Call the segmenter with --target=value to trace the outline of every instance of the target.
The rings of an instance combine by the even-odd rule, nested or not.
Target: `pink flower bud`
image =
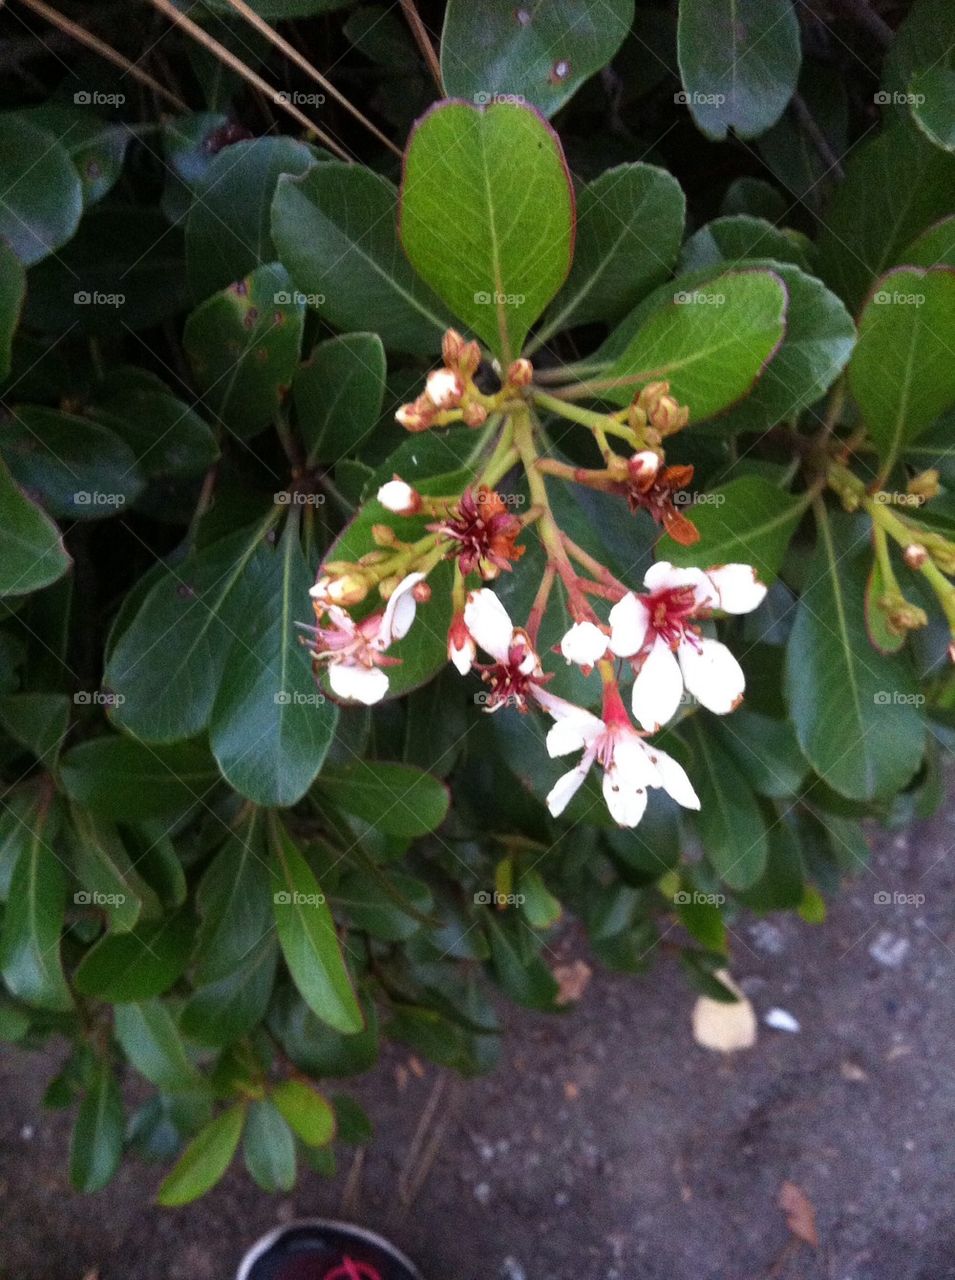
[[[379,488],[377,495],[378,501],[388,510],[396,514],[404,516],[410,516],[418,512],[421,507],[421,498],[419,493],[396,475],[391,481],[387,482]]]
[[[517,388],[525,387],[532,382],[534,370],[530,360],[522,357],[514,361],[507,370],[506,383],[511,386]]]
[[[448,634],[448,658],[461,675],[465,675],[470,671],[474,663],[476,655],[476,645],[466,625],[463,614],[459,613],[453,617]]]
[[[446,410],[456,407],[460,402],[464,389],[462,381],[458,374],[448,369],[444,368],[430,372],[426,381],[426,393],[428,397],[439,410]]]

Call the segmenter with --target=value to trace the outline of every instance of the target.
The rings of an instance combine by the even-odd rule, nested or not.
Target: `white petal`
[[[594,666],[606,653],[608,641],[607,635],[591,621],[581,621],[574,624],[562,638],[560,646],[561,652],[568,662],[576,663],[582,666]]]
[[[659,786],[659,778],[651,757],[650,749],[641,737],[631,728],[613,730],[611,765],[625,782],[634,787]]]
[[[416,505],[416,494],[414,489],[405,482],[396,477],[392,480],[382,485],[377,492],[377,500],[388,510],[397,514],[411,513]]]
[[[381,643],[376,647],[385,648],[395,640],[400,640],[408,633],[415,618],[417,603],[412,593],[414,586],[425,578],[425,573],[417,572],[408,575],[398,583],[387,602],[378,634]]]
[[[546,804],[552,816],[557,817],[564,811],[585,780],[589,767],[589,760],[587,766],[580,765],[564,774],[560,777],[546,797]]]
[[[620,826],[633,827],[639,823],[645,811],[647,803],[646,787],[636,786],[622,775],[613,763],[610,768],[605,771],[602,786],[604,798],[611,815]]]
[[[683,692],[684,679],[675,656],[665,641],[657,637],[634,682],[632,693],[632,707],[635,718],[645,731],[654,732],[668,722],[678,709]]]
[[[427,395],[439,409],[447,409],[457,405],[460,400],[463,390],[459,376],[451,370],[443,368],[431,372],[427,377],[426,384]]]
[[[700,801],[685,771],[678,761],[661,750],[649,747],[651,761],[654,763],[661,785],[676,802],[689,809],[699,810],[701,806]]]
[[[667,590],[692,587],[699,607],[719,607],[719,597],[707,574],[701,569],[690,567],[686,568],[676,567],[666,561],[659,561],[650,567],[645,575],[644,584],[651,593]]]
[[[388,675],[380,668],[342,662],[329,664],[328,677],[332,689],[339,697],[369,705],[377,703],[386,695],[389,686]]]
[[[461,675],[466,675],[470,672],[476,656],[476,649],[473,641],[468,637],[464,644],[459,647],[449,643],[448,655],[451,662]]]
[[[745,678],[741,667],[728,648],[718,641],[705,638],[699,641],[699,650],[686,640],[681,643],[678,652],[679,663],[686,687],[704,707],[716,714],[726,714],[733,710],[742,696],[745,686]]]
[[[503,604],[494,592],[486,588],[470,591],[464,611],[465,625],[479,646],[498,662],[506,662],[514,628],[512,622]]]
[[[630,657],[638,652],[645,640],[649,616],[646,606],[632,593],[628,593],[610,610],[609,619],[611,627],[610,647],[615,654],[621,657]]]
[[[719,593],[720,607],[726,612],[732,614],[740,614],[749,612],[755,609],[762,603],[767,591],[766,586],[757,580],[755,568],[744,564],[730,563],[708,570],[708,577]]]
[[[565,716],[558,720],[547,733],[546,746],[550,758],[556,758],[587,747],[605,730],[601,720],[582,709],[575,709],[579,714]]]

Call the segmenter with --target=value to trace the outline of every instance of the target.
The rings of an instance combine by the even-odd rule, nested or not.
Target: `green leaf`
[[[926,227],[951,213],[955,200],[955,157],[932,144],[915,129],[897,126],[857,145],[847,161],[845,179],[838,187],[823,219],[819,242],[821,274],[855,314],[870,289],[873,280],[891,266],[904,261],[903,250]]]
[[[293,988],[286,987],[278,991],[269,1011],[269,1028],[278,1039],[291,1060],[302,1070],[315,1077],[356,1075],[367,1070],[377,1062],[379,1045],[377,1013],[373,1002],[365,996],[361,1002],[366,1024],[362,1030],[354,1034],[343,1035],[330,1029],[315,1016]]]
[[[746,778],[703,720],[701,712],[691,718],[686,733],[694,754],[694,768],[691,772],[702,805],[695,820],[707,859],[721,879],[732,889],[744,889],[755,883],[763,873],[768,853],[767,828],[761,807]]]
[[[72,1137],[70,1156],[70,1176],[72,1184],[79,1190],[86,1192],[98,1191],[110,1181],[117,1170],[123,1149],[125,1122],[122,1100],[116,1080],[108,1063],[102,1062],[97,1066],[90,1086],[80,1106]]]
[[[317,344],[306,361],[299,366],[292,384],[292,395],[300,437],[305,446],[309,464],[321,459],[337,461],[356,452],[380,420],[386,369],[384,348],[377,333],[358,333],[340,336]]]
[[[880,278],[859,320],[859,339],[848,370],[849,386],[861,410],[869,436],[878,449],[885,470],[892,465],[901,449],[930,425],[938,415],[955,402],[955,367],[949,337],[955,329],[955,267],[927,269],[896,268]]]
[[[448,812],[449,794],[444,784],[424,771],[404,764],[358,760],[344,766],[331,766],[319,777],[317,790],[328,802],[373,824],[381,832],[400,837],[413,837],[433,831],[441,824]]]
[[[152,916],[159,915],[159,900],[137,872],[115,826],[78,808],[72,812],[77,879],[84,889],[74,895],[74,903],[106,912],[111,930],[118,933],[133,930],[146,904]]]
[[[864,538],[859,538],[846,518],[832,518],[820,511],[818,544],[797,609],[796,618],[787,646],[785,684],[790,713],[801,748],[812,765],[833,790],[850,799],[871,800],[903,788],[919,768],[925,745],[925,727],[916,702],[916,683],[905,655],[890,657],[877,653],[868,642],[864,612],[867,560]]]
[[[740,138],[754,138],[772,126],[780,117],[796,88],[801,62],[799,23],[791,0],[679,0],[678,59],[687,104],[700,130],[709,138],[723,140],[731,127]]]
[[[726,272],[713,278],[696,290],[675,290],[670,301],[660,301],[606,372],[606,381],[625,380],[627,385],[608,389],[607,398],[624,405],[632,399],[635,383],[664,379],[670,381],[672,394],[681,402],[689,404],[691,422],[702,420],[724,409],[749,392],[784,338],[789,293],[777,271],[751,269]]]
[[[192,1088],[201,1083],[201,1077],[186,1055],[185,1049],[174,1020],[166,1006],[157,999],[118,1005],[114,1012],[114,1027],[116,1036],[126,1056],[140,1074],[161,1089],[173,1091]]]
[[[790,826],[783,822],[777,822],[769,829],[769,852],[764,873],[758,882],[745,891],[737,891],[735,896],[753,910],[762,911],[789,909],[797,908],[803,900],[804,893],[803,868],[799,845]]]
[[[243,278],[260,266],[275,262],[278,257],[270,234],[270,205],[281,174],[302,175],[317,161],[314,149],[287,136],[272,136],[240,141],[223,149],[212,159],[198,183],[186,226],[186,261],[189,284],[197,302]]]
[[[332,1141],[335,1135],[336,1127],[335,1113],[327,1099],[306,1081],[289,1079],[276,1086],[271,1092],[270,1099],[298,1138],[310,1147],[321,1147]]]
[[[363,1019],[344,961],[331,914],[312,871],[284,828],[277,825],[273,840],[273,857],[271,865],[274,910],[280,945],[293,980],[308,1005],[321,1020],[336,1030],[350,1035],[363,1027]]]
[[[240,1103],[227,1110],[203,1127],[186,1148],[178,1162],[163,1181],[157,1193],[157,1202],[164,1207],[177,1207],[197,1199],[213,1187],[224,1175],[235,1154],[241,1136],[246,1113],[246,1104]]]
[[[0,456],[0,596],[18,596],[37,590],[55,581],[73,564],[65,549],[57,526],[31,501],[25,496],[14,480],[5,462]]]
[[[287,272],[279,263],[261,266],[239,281],[206,300],[188,317],[182,340],[209,412],[241,439],[256,435],[272,422],[284,398],[299,359],[303,332],[305,304],[292,290]]]
[[[40,106],[23,111],[20,116],[60,140],[77,169],[82,186],[84,210],[101,200],[114,186],[120,175],[126,151],[133,134],[125,125],[113,124],[91,115],[85,106],[73,107],[49,101]]]
[[[5,242],[25,266],[31,266],[61,247],[76,231],[83,211],[83,193],[79,175],[66,150],[57,137],[15,113],[0,115],[0,171],[4,176],[4,194],[0,206],[0,240]]]
[[[158,578],[116,644],[105,673],[105,683],[118,696],[113,720],[136,736],[151,742],[172,742],[196,736],[207,726],[230,649],[247,624],[237,586],[273,520],[271,515],[268,521],[236,532],[207,546]],[[165,647],[160,662],[155,651],[158,639],[174,637],[176,642]]]
[[[23,265],[10,246],[0,239],[0,379],[5,379],[11,368],[11,351],[14,335],[18,327],[26,289],[26,275]]]
[[[34,405],[23,405],[13,410],[12,420],[5,423],[2,444],[3,455],[15,479],[29,491],[38,493],[51,514],[74,519],[99,519],[115,515],[138,496],[143,486],[133,453],[125,443],[104,427],[85,418]]]
[[[761,157],[777,179],[795,199],[817,210],[835,182],[841,175],[833,166],[831,156],[844,157],[849,149],[847,78],[841,65],[815,60],[803,63],[797,90],[801,103],[799,109],[786,112],[771,129],[760,137],[757,146]],[[787,197],[786,206],[780,212],[780,221],[789,211],[790,201]]]
[[[679,272],[686,272],[723,263],[738,263],[746,259],[772,259],[778,262],[791,263],[804,268],[808,267],[805,241],[798,233],[779,229],[766,219],[741,214],[718,218],[706,224],[687,239],[680,253]]]
[[[752,787],[759,795],[784,800],[801,792],[809,767],[801,754],[791,721],[772,717],[750,709],[745,703],[730,716],[720,718],[714,726]]]
[[[264,1017],[273,987],[278,957],[278,948],[273,936],[266,934],[253,944],[232,972],[199,988],[189,999],[183,1009],[180,1020],[181,1031],[197,1043],[216,1048],[222,1048],[251,1033]]]
[[[299,179],[286,176],[279,179],[272,207],[272,234],[278,254],[297,287],[312,296],[324,320],[343,331],[373,329],[388,348],[426,355],[437,350],[448,319],[438,299],[420,282],[401,251],[396,228],[398,194],[393,184],[363,166],[330,162],[317,165]]]
[[[84,956],[75,974],[75,985],[80,992],[115,1004],[146,1000],[169,989],[182,974],[188,962],[193,940],[193,924],[183,911],[156,922],[142,923],[133,931],[123,934],[110,933],[99,940]]]
[[[243,1145],[246,1168],[256,1183],[266,1192],[289,1191],[294,1186],[296,1175],[296,1157],[294,1135],[282,1115],[269,1100],[257,1100],[250,1105],[244,1133]]]
[[[419,931],[422,923],[420,916],[432,911],[433,899],[428,886],[421,880],[399,873],[382,874],[380,879],[362,871],[348,872],[342,879],[334,895],[336,907],[345,911],[350,922],[354,927],[382,940],[395,942],[406,941]]]
[[[897,31],[884,63],[884,89],[904,94],[909,90],[913,75],[924,69],[939,65],[952,66],[955,60],[952,43],[955,32],[952,9],[947,0],[915,0]],[[906,102],[894,105],[905,108],[910,104]]]
[[[55,834],[48,804],[42,802],[32,813],[26,842],[22,844],[12,877],[0,937],[0,972],[10,992],[24,1003],[56,1012],[69,1011],[74,1004],[63,973],[60,951],[60,936],[63,926],[67,881],[60,859],[47,841]]]
[[[510,998],[527,1007],[552,1010],[558,991],[558,985],[548,967],[533,948],[539,945],[530,930],[515,916],[498,921],[488,912],[485,922],[491,949],[491,969],[502,989]]]
[[[887,614],[879,603],[887,593],[885,580],[878,558],[874,556],[871,565],[866,585],[865,604],[866,627],[871,644],[882,654],[896,654],[905,646],[908,633],[903,629],[896,631],[890,627]]]
[[[555,3],[515,8],[511,0],[485,0],[478,8],[464,0],[448,0],[441,40],[441,72],[446,94],[481,105],[503,97],[529,102],[550,117],[573,96],[582,83],[609,63],[627,35],[634,17],[634,0],[559,0]]]
[[[692,546],[681,546],[665,533],[658,544],[658,558],[683,566],[709,566],[728,563],[747,563],[754,566],[760,579],[768,585],[777,575],[790,541],[806,508],[806,498],[791,495],[763,478],[754,475],[740,477],[707,493],[699,503],[683,510],[699,530],[701,540]]]
[[[49,768],[54,768],[68,730],[70,715],[70,701],[66,694],[27,692],[12,695],[0,700],[0,722],[7,731]]]
[[[411,263],[460,318],[505,362],[519,354],[530,328],[566,278],[571,264],[574,229],[574,197],[558,137],[532,109],[500,101],[482,109],[454,101],[436,106],[417,123],[407,147],[401,196],[400,235]]]
[[[903,250],[900,256],[906,265],[926,267],[944,266],[955,267],[955,214],[940,220],[925,231]]]
[[[911,83],[912,99],[912,114],[916,124],[931,142],[949,152],[955,151],[955,69],[934,66],[916,75]]]
[[[179,813],[202,800],[220,778],[215,764],[204,745],[184,742],[163,746],[153,746],[126,736],[107,735],[81,743],[69,750],[61,762],[61,774],[65,789],[73,800],[98,814],[120,820],[139,820]]]
[[[175,396],[159,378],[145,370],[121,366],[112,370],[97,394],[96,417],[129,445],[143,474],[151,479],[192,475],[209,467],[219,457],[219,450],[210,427],[191,407]]]
[[[577,226],[572,268],[531,347],[535,349],[552,334],[573,326],[596,321],[615,323],[650,290],[666,278],[675,263],[683,233],[686,201],[679,184],[667,171],[648,164],[632,163],[609,169],[581,189],[577,199]]]
[[[210,743],[224,777],[240,793],[263,806],[288,807],[304,796],[322,765],[337,722],[338,709],[317,691],[307,650],[299,641],[295,626],[296,615],[308,608],[308,592],[313,580],[307,568],[299,541],[297,520],[289,518],[277,549],[261,545],[243,575],[242,589],[246,621],[230,648],[210,719]]]

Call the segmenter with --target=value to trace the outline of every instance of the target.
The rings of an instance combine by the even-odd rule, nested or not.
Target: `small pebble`
[[[780,1031],[792,1033],[798,1033],[801,1029],[800,1023],[791,1013],[775,1006],[765,1014],[764,1021],[767,1026]]]
[[[908,939],[896,935],[884,929],[871,944],[868,949],[870,956],[883,966],[896,969],[902,966],[910,949],[910,943]]]

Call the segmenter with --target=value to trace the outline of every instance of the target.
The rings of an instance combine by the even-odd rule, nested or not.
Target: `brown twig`
[[[427,30],[417,11],[414,0],[400,0],[402,11],[438,89],[440,94],[444,95],[444,88],[439,60]]]

